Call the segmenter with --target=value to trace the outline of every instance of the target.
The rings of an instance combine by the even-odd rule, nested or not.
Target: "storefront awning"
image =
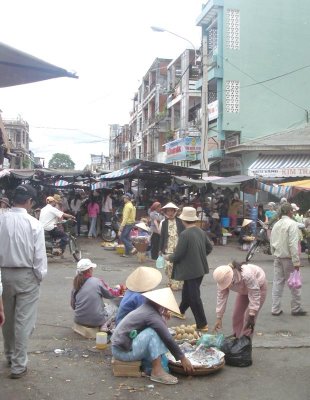
[[[7,45],[3,43],[0,43],[0,86],[1,88],[13,86],[51,79],[61,77],[65,77],[78,78],[75,74],[39,59]]]
[[[272,178],[273,177],[284,177],[282,178],[291,177],[310,177],[310,154],[300,154],[298,155],[262,155],[249,167],[248,172],[248,176],[259,176]]]

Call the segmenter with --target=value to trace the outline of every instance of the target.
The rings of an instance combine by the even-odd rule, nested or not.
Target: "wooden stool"
[[[113,357],[112,360],[112,368],[113,374],[114,376],[123,377],[140,377],[141,375],[141,361],[133,361],[129,362],[117,360]]]
[[[97,327],[93,328],[80,325],[76,323],[75,322],[72,328],[74,331],[75,332],[86,338],[91,339],[96,339],[96,333],[99,332],[99,327]]]

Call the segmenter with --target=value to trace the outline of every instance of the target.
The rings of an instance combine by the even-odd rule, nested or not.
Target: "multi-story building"
[[[143,78],[142,82],[133,100],[133,107],[129,124],[132,140],[132,153],[133,158],[139,158],[150,161],[163,162],[165,153],[164,144],[168,141],[169,123],[170,119],[167,110],[167,97],[168,93],[167,84],[167,67],[171,59],[156,58]]]
[[[9,145],[10,151],[12,155],[10,163],[10,167],[14,169],[32,168],[34,165],[34,157],[33,153],[29,151],[29,143],[31,140],[29,136],[29,124],[21,118],[19,117],[16,119],[4,119],[3,122],[7,134]]]
[[[194,49],[186,49],[183,53],[169,64],[167,68],[168,72],[168,82],[169,95],[167,101],[167,108],[170,119],[170,126],[167,137],[166,150],[166,162],[186,166],[199,163],[201,151],[200,150],[201,120],[200,116],[201,102],[201,91],[197,89],[196,84],[200,77],[200,60]]]
[[[203,43],[208,42],[202,51],[208,53],[207,74],[207,83],[209,109],[213,109],[213,120],[209,119],[208,138],[213,140],[217,148],[208,151],[208,159],[215,174],[224,175],[243,173],[247,174],[248,169],[257,158],[268,154],[281,154],[282,137],[278,136],[278,148],[262,148],[263,138],[281,132],[305,126],[309,123],[309,94],[310,90],[309,69],[309,56],[306,50],[310,39],[309,21],[310,5],[309,0],[299,0],[297,8],[295,1],[268,0],[252,1],[230,0],[207,0],[196,24],[202,27]],[[299,143],[309,146],[304,150],[309,153],[310,143],[301,135],[293,135]],[[254,141],[260,137],[259,147]],[[282,157],[292,157],[292,152]],[[284,144],[287,152],[287,140]],[[272,169],[272,162],[268,165]],[[203,79],[200,84],[203,88]],[[300,147],[296,155],[300,153]]]
[[[117,124],[112,124],[114,125],[110,125],[109,148],[109,153],[108,170],[116,170],[121,168],[122,162],[129,160],[132,156],[131,148],[132,144],[132,133],[130,132],[129,125],[122,126]]]

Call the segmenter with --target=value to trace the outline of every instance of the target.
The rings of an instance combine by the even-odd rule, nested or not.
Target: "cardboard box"
[[[112,359],[112,368],[113,374],[114,376],[123,377],[140,377],[141,375],[141,361],[136,361],[128,362],[117,360],[113,358]]]

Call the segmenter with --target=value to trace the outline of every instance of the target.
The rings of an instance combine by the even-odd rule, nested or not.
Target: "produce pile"
[[[178,342],[179,341],[194,341],[198,340],[200,336],[196,330],[195,331],[196,325],[186,325],[182,324],[182,325],[174,327],[171,328],[172,334],[174,335],[174,339]]]

